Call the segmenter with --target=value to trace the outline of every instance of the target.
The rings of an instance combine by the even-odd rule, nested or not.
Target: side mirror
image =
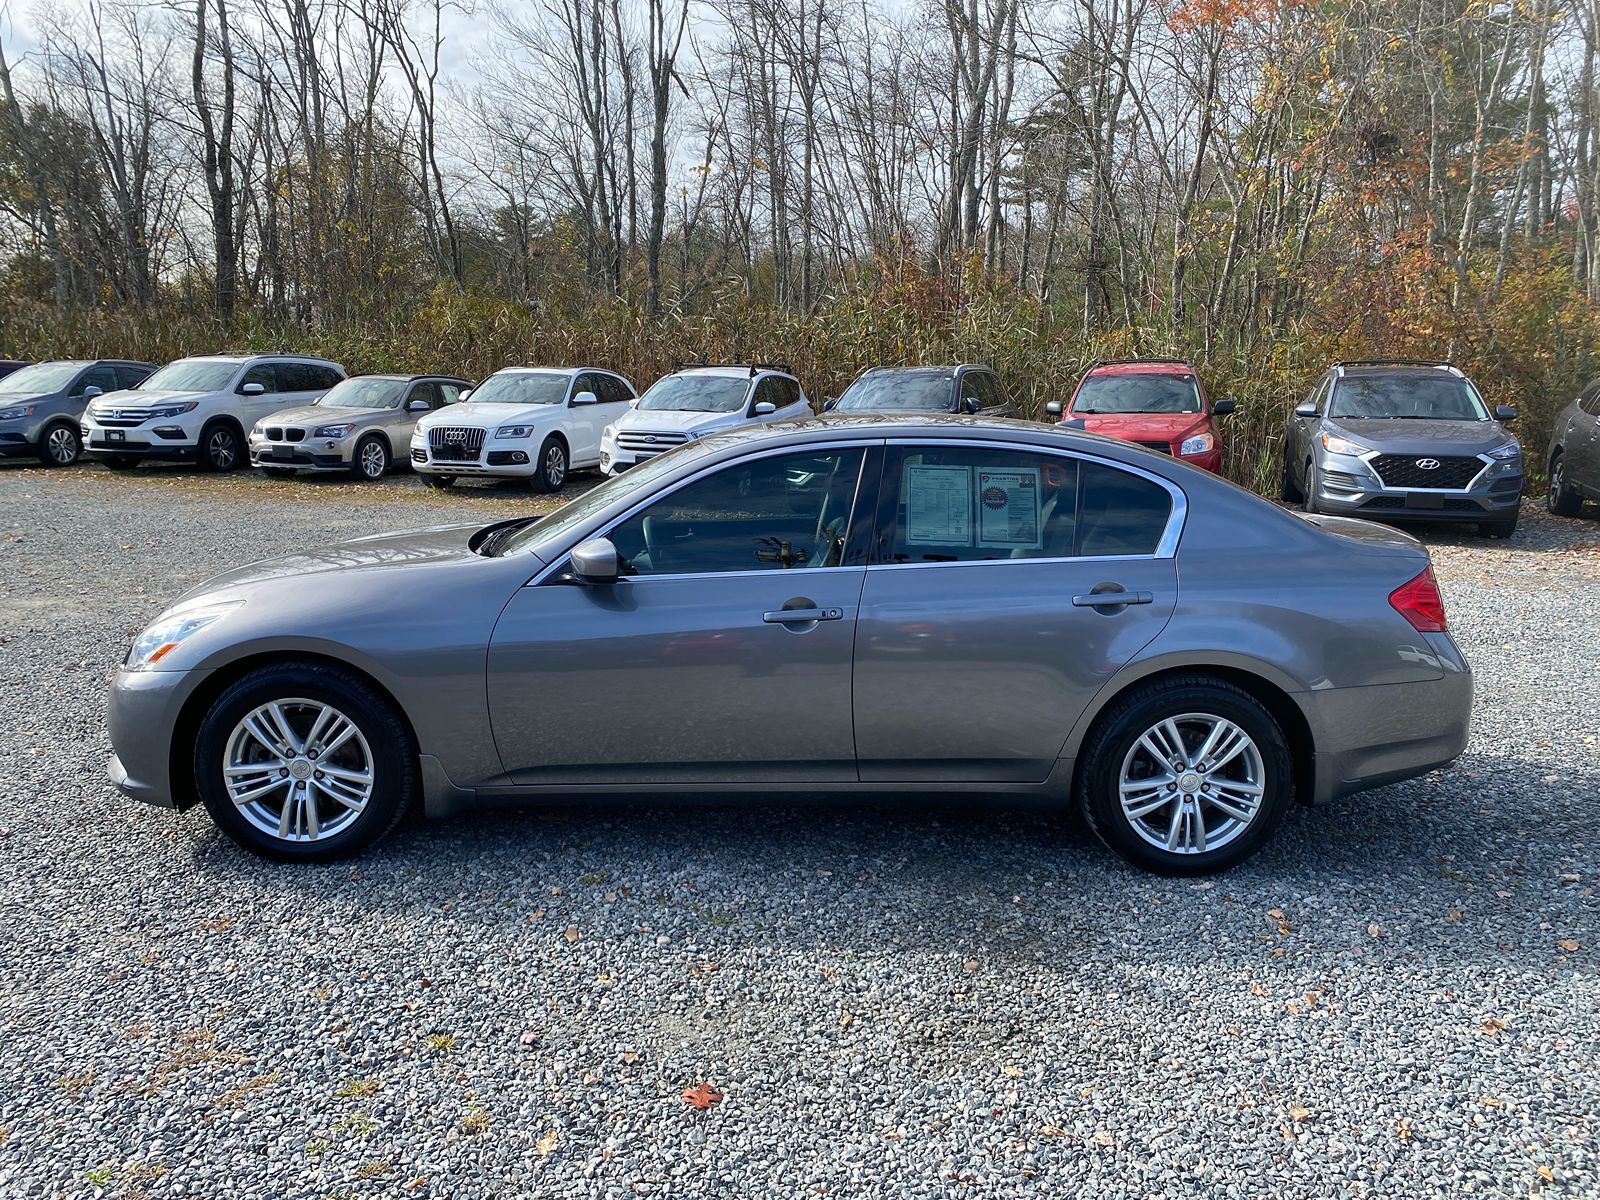
[[[1064,410],[1063,404],[1058,401],[1050,401],[1045,406],[1045,412],[1048,417],[1059,419],[1063,416]]]
[[[1316,417],[1318,414],[1315,403],[1308,401],[1295,406],[1294,413],[1295,417]]]
[[[826,412],[834,411],[839,401],[835,398],[826,398],[823,402],[821,411]]]
[[[637,396],[630,396],[627,403],[630,408],[634,408],[637,407],[640,398]]]
[[[1516,419],[1518,414],[1516,408],[1508,405],[1498,405],[1494,411],[1495,420],[1502,422],[1508,422]]]
[[[473,393],[474,389],[468,388],[458,393],[457,400],[458,403],[467,401]]]
[[[1232,399],[1222,399],[1213,404],[1212,411],[1214,416],[1225,416],[1235,412],[1237,407],[1236,402]]]
[[[258,396],[264,394],[266,390],[263,384],[256,382],[249,382],[242,385],[239,389],[239,394],[246,396]]]
[[[83,389],[82,396],[86,400],[90,400],[99,397],[104,394],[102,389],[95,385],[88,385]]]
[[[760,416],[771,415],[777,411],[775,403],[767,401],[762,401],[755,404],[753,410],[753,415]]]
[[[407,412],[425,412],[430,411],[431,407],[426,400],[418,399],[413,399],[408,402],[406,408]]]
[[[601,537],[587,540],[573,549],[570,556],[573,573],[582,583],[599,586],[615,584],[620,576],[619,555],[614,545],[609,539]]]
[[[970,415],[979,413],[982,407],[981,402],[977,397],[966,397],[961,403],[960,412]]]
[[[589,405],[593,405],[597,403],[597,397],[595,393],[591,391],[586,390],[575,393],[571,398],[570,405],[574,407]]]

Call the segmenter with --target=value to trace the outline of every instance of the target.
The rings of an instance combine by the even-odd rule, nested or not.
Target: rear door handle
[[[764,622],[784,624],[841,620],[845,614],[841,608],[813,608],[786,609],[764,612],[761,617]]]
[[[1073,596],[1071,600],[1072,606],[1080,607],[1102,608],[1149,604],[1153,603],[1153,594],[1148,591],[1138,591],[1112,590],[1111,589]]]

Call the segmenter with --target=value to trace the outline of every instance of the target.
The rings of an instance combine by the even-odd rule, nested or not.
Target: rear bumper
[[[1419,776],[1453,762],[1467,746],[1474,686],[1471,670],[1447,634],[1426,634],[1409,650],[1418,660],[1440,667],[1445,673],[1437,680],[1312,691],[1299,695],[1316,747],[1311,804],[1325,803],[1345,795]]]

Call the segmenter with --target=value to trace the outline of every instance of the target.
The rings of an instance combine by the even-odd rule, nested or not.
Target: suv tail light
[[[1446,632],[1447,622],[1442,595],[1430,562],[1423,572],[1393,591],[1389,597],[1390,604],[1398,612],[1419,632]]]

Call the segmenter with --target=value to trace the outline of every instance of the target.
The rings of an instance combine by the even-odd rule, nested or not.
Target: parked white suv
[[[343,367],[325,359],[291,355],[220,354],[185,358],[169,363],[144,380],[137,389],[109,393],[93,400],[83,414],[81,430],[85,453],[115,470],[129,468],[146,459],[191,462],[211,471],[230,471],[246,463],[246,433],[258,420],[280,410],[315,400],[347,376]]]
[[[810,403],[788,367],[774,364],[684,366],[658,380],[632,408],[604,430],[600,448],[601,469],[609,476],[698,437],[739,425],[799,418],[813,414]]]
[[[570,471],[599,465],[601,430],[627,411],[636,394],[630,382],[618,374],[598,369],[508,368],[495,373],[452,406],[419,419],[410,443],[412,467],[435,487],[450,487],[459,477],[499,477],[528,478],[539,492],[559,492]]]

